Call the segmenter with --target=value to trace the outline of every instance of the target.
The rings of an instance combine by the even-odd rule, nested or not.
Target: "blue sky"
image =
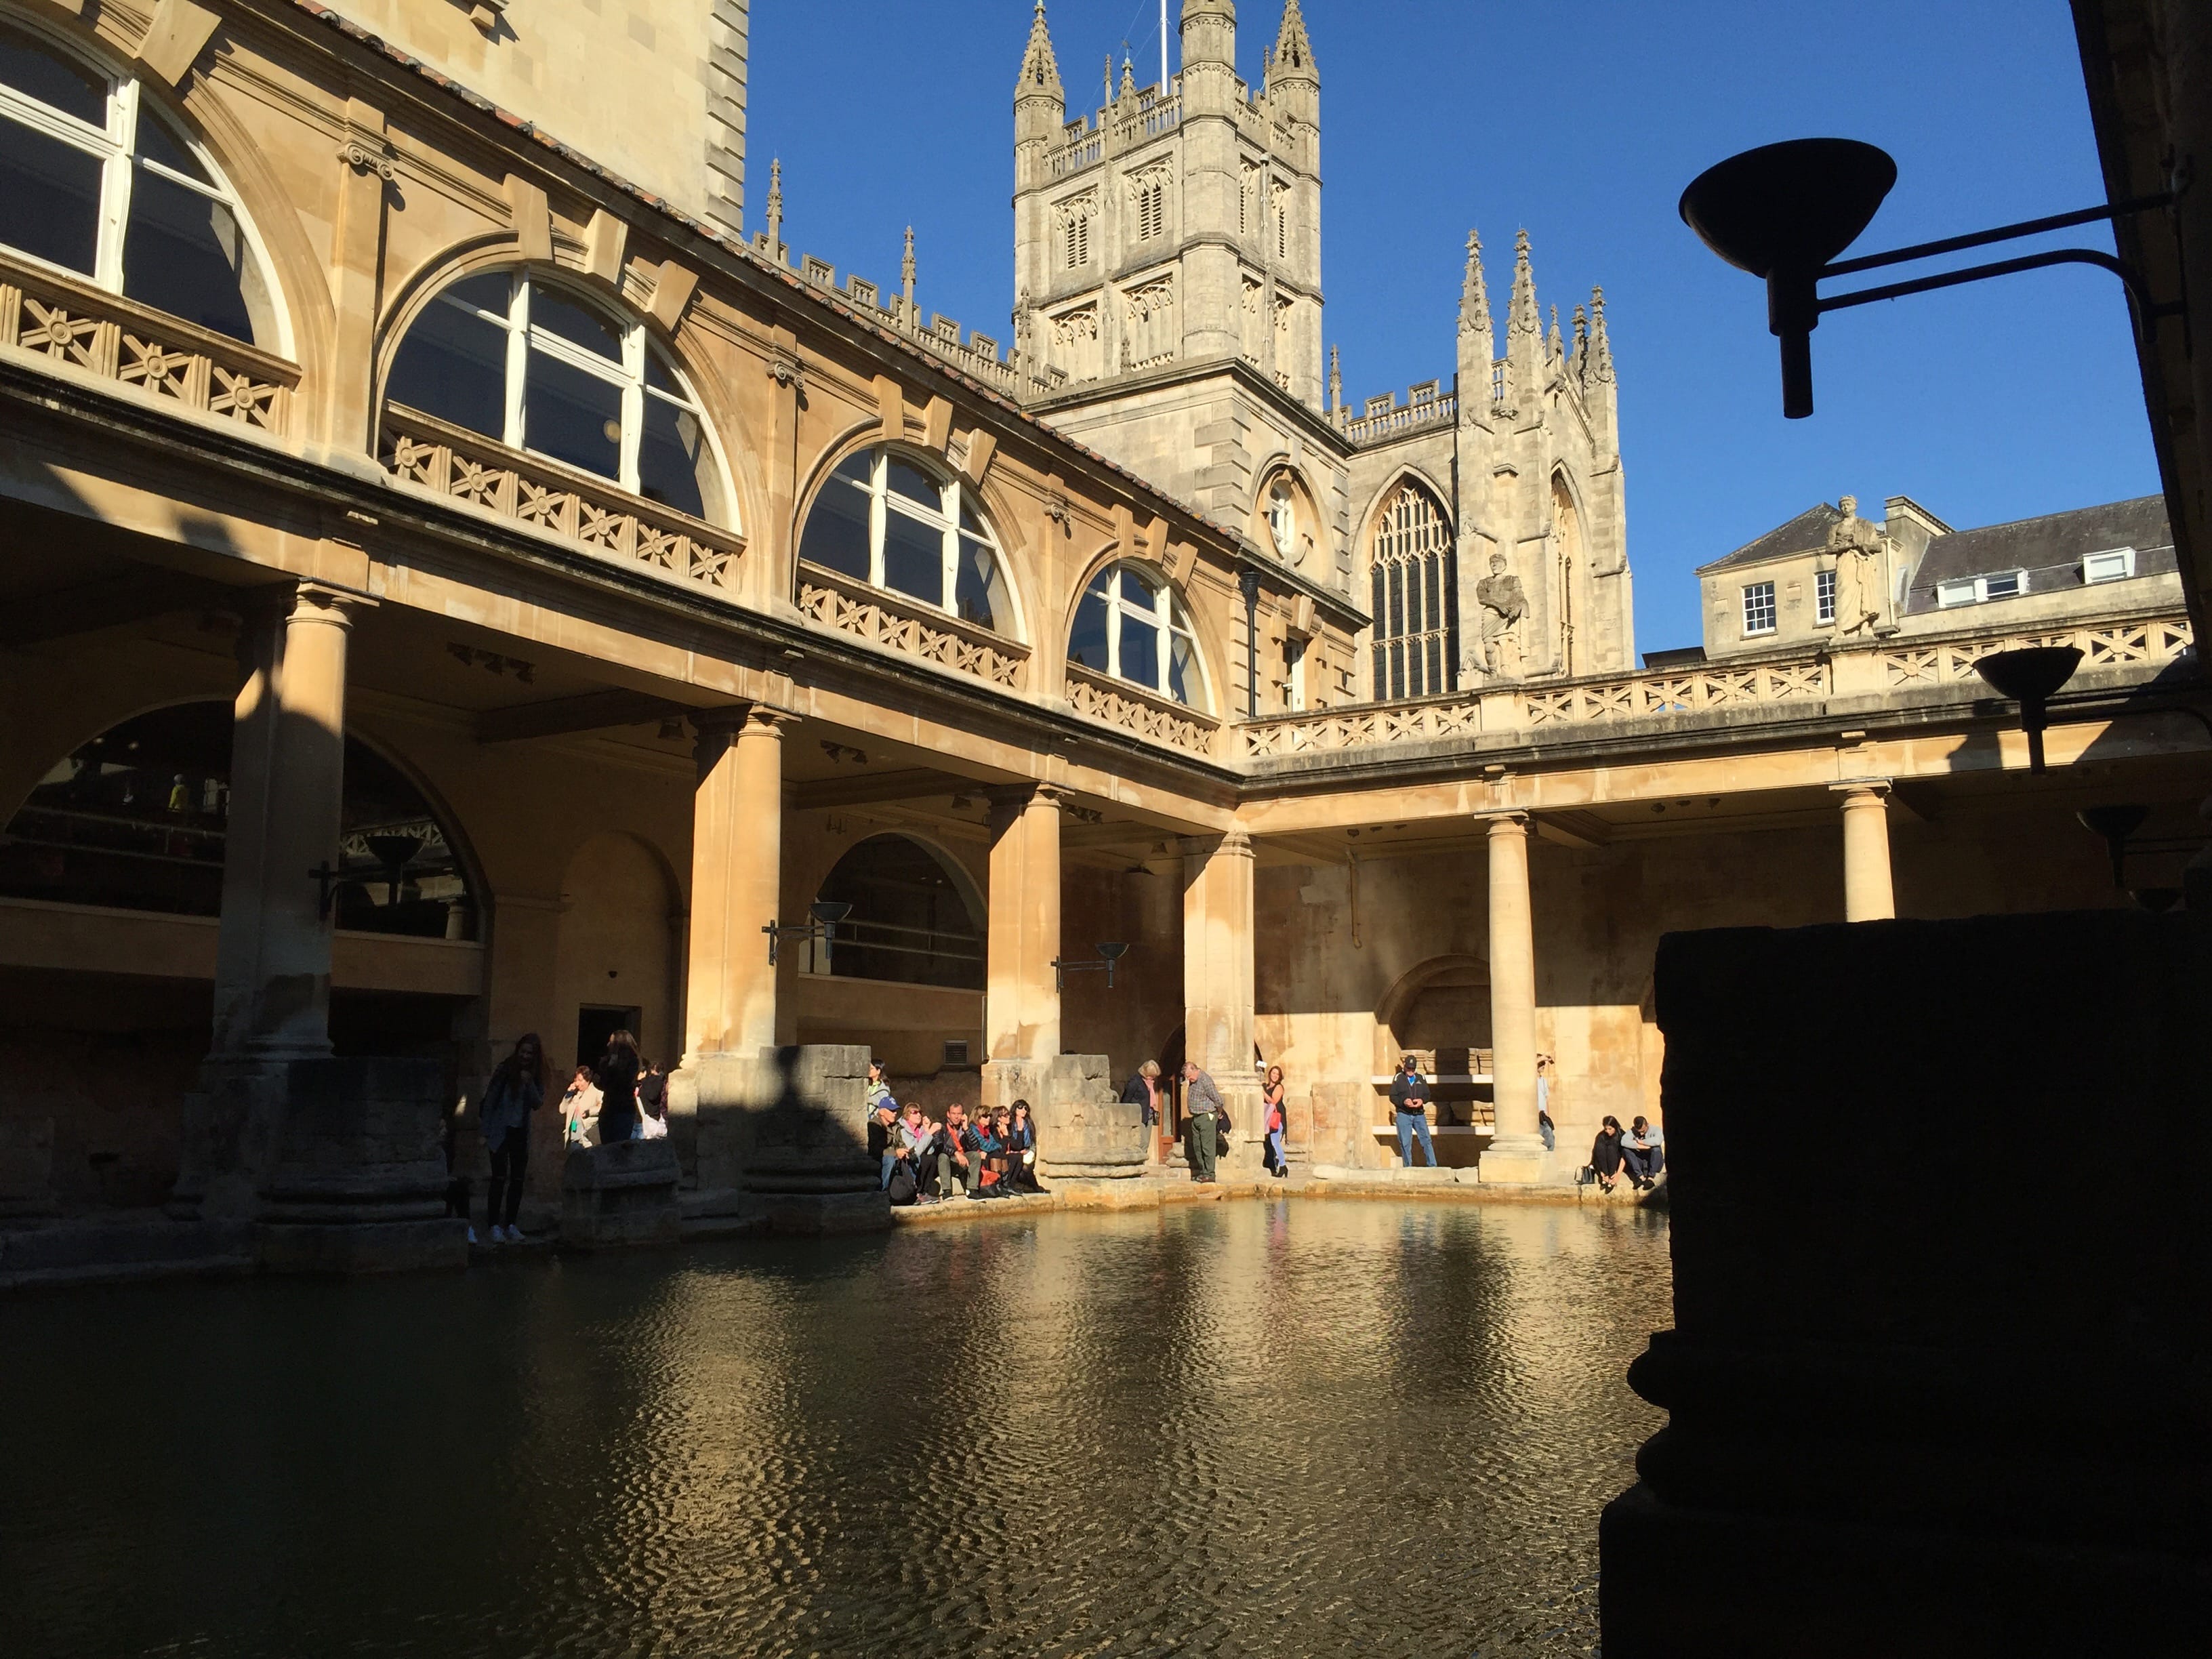
[[[2093,204],[2102,191],[2065,0],[1861,0],[1847,6],[1755,0],[1304,0],[1322,81],[1325,338],[1342,347],[1346,402],[1450,372],[1466,231],[1482,231],[1495,303],[1503,304],[1515,228],[1530,231],[1540,301],[1562,311],[1603,283],[1619,374],[1639,649],[1694,642],[1699,628],[1692,570],[1824,498],[1910,495],[1953,526],[1975,526],[2156,491],[2158,486],[2119,284],[2106,274],[2076,266],[1829,315],[1814,335],[1817,415],[1785,423],[1761,286],[1707,253],[1675,217],[1680,191],[1703,167],[1747,147],[1785,137],[1828,133],[1878,143],[1898,159],[1900,182],[1853,252],[1866,252]],[[903,227],[915,226],[922,306],[1009,339],[1012,88],[1030,23],[1030,0],[761,0],[752,9],[747,223],[757,228],[771,155],[783,159],[787,242],[895,289]],[[1072,108],[1096,102],[1105,53],[1131,42],[1141,84],[1158,78],[1158,0],[1049,0],[1048,16]],[[1280,19],[1281,0],[1240,0],[1239,70],[1255,81]],[[2071,239],[2110,247],[2097,228]]]

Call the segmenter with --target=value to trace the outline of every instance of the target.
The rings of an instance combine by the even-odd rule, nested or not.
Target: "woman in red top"
[[[1263,1121],[1265,1126],[1267,1168],[1271,1175],[1279,1179],[1288,1174],[1284,1149],[1286,1120],[1285,1108],[1285,1073],[1279,1065],[1268,1066],[1263,1088]]]

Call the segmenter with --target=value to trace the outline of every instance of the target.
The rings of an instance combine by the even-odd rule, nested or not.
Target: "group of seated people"
[[[1583,1172],[1604,1191],[1610,1192],[1624,1167],[1632,1188],[1648,1191],[1656,1186],[1656,1177],[1664,1167],[1663,1133],[1643,1115],[1634,1116],[1631,1128],[1624,1132],[1616,1116],[1606,1115],[1593,1145],[1591,1161]]]
[[[1019,1099],[1006,1109],[970,1117],[963,1103],[950,1104],[941,1122],[927,1116],[918,1102],[899,1109],[878,1079],[872,1083],[868,1133],[869,1152],[880,1159],[881,1183],[894,1204],[929,1204],[950,1199],[979,1200],[1044,1191],[1036,1178],[1036,1136],[1028,1102]]]

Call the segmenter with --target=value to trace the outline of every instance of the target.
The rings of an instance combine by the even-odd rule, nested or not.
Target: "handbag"
[[[1217,1157],[1226,1157],[1230,1153],[1231,1145],[1227,1127],[1226,1115],[1223,1114],[1217,1116],[1215,1130]]]

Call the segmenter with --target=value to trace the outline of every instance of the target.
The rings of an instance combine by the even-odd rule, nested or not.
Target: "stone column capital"
[[[293,622],[315,623],[349,629],[358,614],[376,607],[380,602],[372,596],[319,581],[307,580],[297,583],[291,594],[289,618]]]
[[[1885,778],[1870,778],[1833,782],[1828,786],[1832,793],[1842,795],[1844,808],[1883,803],[1893,790],[1892,781]]]
[[[1526,836],[1530,821],[1530,814],[1522,809],[1504,809],[1497,811],[1480,812],[1475,815],[1478,821],[1485,824],[1486,834],[1492,837],[1505,836]]]
[[[1026,781],[990,787],[982,792],[989,808],[988,817],[993,825],[1001,827],[1022,815],[1033,805],[1048,805],[1056,810],[1066,800],[1068,791],[1058,786],[1041,781]]]

